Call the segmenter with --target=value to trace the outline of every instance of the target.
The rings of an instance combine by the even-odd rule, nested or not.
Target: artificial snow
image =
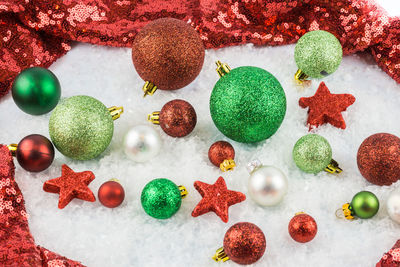
[[[103,47],[77,43],[70,52],[50,67],[60,80],[62,87],[62,98],[77,95],[90,95],[100,100],[107,106],[122,105],[126,111],[115,123],[114,137],[109,147],[99,158],[89,161],[70,160],[57,152],[55,160],[49,169],[37,174],[26,172],[16,163],[16,178],[25,198],[26,209],[30,215],[29,224],[36,243],[60,254],[92,267],[132,266],[235,266],[235,262],[215,263],[211,258],[217,248],[222,246],[224,234],[230,226],[241,221],[253,222],[265,232],[267,243],[266,253],[254,266],[374,266],[380,258],[400,237],[400,226],[390,220],[385,205],[388,194],[400,184],[381,187],[370,184],[360,175],[356,162],[357,149],[365,138],[377,132],[387,132],[400,136],[400,86],[378,67],[368,54],[345,56],[337,72],[323,79],[332,93],[350,93],[356,97],[356,102],[343,113],[347,126],[344,131],[325,124],[313,131],[327,138],[333,149],[333,157],[345,171],[339,175],[321,173],[314,175],[301,172],[293,163],[291,151],[297,139],[308,133],[307,110],[298,106],[299,97],[314,95],[320,81],[314,80],[310,86],[302,89],[294,83],[293,76],[297,69],[294,59],[294,46],[258,47],[247,45],[207,51],[203,69],[198,78],[187,87],[176,91],[157,91],[154,96],[143,98],[142,81],[135,71],[131,59],[131,49]],[[287,100],[287,114],[277,133],[267,140],[258,144],[241,144],[227,139],[215,127],[209,113],[209,96],[218,76],[215,70],[215,60],[228,63],[231,68],[248,65],[264,68],[277,77],[286,92]],[[75,171],[93,170],[96,178],[89,186],[95,194],[102,183],[112,178],[118,178],[125,188],[126,196],[123,206],[113,209],[104,208],[98,201],[91,203],[75,199],[63,210],[57,209],[58,195],[44,192],[42,186],[46,180],[60,176],[61,166],[65,162]],[[247,195],[247,163],[258,157],[265,165],[273,165],[281,169],[289,178],[289,191],[283,202],[276,207],[266,208],[258,206]],[[140,194],[145,184],[155,178],[169,178],[177,184],[186,186],[189,192],[177,214],[166,220],[157,220],[145,214],[140,203]],[[193,219],[191,212],[202,196],[192,187],[195,179],[213,184],[220,175],[225,178],[229,189],[244,192],[247,196],[247,200],[230,208],[229,223],[223,223],[213,212]],[[9,93],[0,103],[1,144],[16,143],[27,135],[36,133],[48,136],[48,122],[50,115],[31,116],[18,109]],[[189,101],[196,108],[198,123],[192,134],[183,138],[170,138],[158,127],[146,121],[147,114],[161,109],[165,103],[177,98]],[[123,154],[122,139],[129,128],[139,124],[146,124],[156,128],[164,142],[162,152],[152,162],[134,163]],[[361,190],[369,190],[377,195],[381,204],[380,212],[370,220],[345,221],[335,218],[335,211]],[[318,234],[312,242],[304,244],[293,242],[286,229],[292,216],[301,210],[314,217],[318,225]],[[209,145],[218,140],[228,140],[235,147],[237,168],[231,172],[223,173],[209,162],[207,155]]]

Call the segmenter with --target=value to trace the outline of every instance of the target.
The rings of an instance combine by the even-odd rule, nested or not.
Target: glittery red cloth
[[[400,17],[391,17],[372,0],[261,0],[254,1],[244,0],[147,0],[139,1],[121,0],[115,1],[99,0],[0,0],[0,96],[4,95],[16,74],[28,66],[48,66],[70,49],[70,40],[112,46],[130,46],[138,30],[151,20],[163,17],[174,17],[188,22],[199,32],[206,48],[216,48],[247,43],[253,43],[257,45],[278,45],[296,42],[307,31],[319,29],[329,31],[338,37],[346,54],[367,50],[372,53],[379,66],[400,84]]]
[[[22,194],[14,178],[14,166],[13,159],[9,150],[6,146],[0,145],[0,266],[15,267],[41,266],[45,267],[50,266],[77,267],[84,266],[77,262],[66,258],[39,246],[35,245],[34,240],[29,230],[28,221],[28,216],[25,210],[24,201]]]
[[[388,252],[384,254],[380,261],[376,264],[376,267],[400,267],[400,240],[398,240],[394,246]]]

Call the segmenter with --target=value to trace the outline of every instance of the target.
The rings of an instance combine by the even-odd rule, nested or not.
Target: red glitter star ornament
[[[239,203],[245,200],[246,196],[242,193],[236,191],[228,190],[224,179],[223,177],[219,177],[217,181],[213,184],[208,184],[197,180],[194,184],[195,189],[200,193],[203,198],[197,205],[193,211],[191,216],[196,217],[202,215],[211,211],[215,212],[219,216],[224,223],[228,222],[229,217],[228,212],[229,206]]]
[[[79,172],[75,172],[65,164],[62,167],[62,174],[60,177],[46,181],[43,186],[43,190],[47,192],[55,193],[59,193],[59,199],[58,208],[63,209],[74,198],[76,198],[87,201],[93,202],[95,201],[95,197],[93,193],[88,186],[95,178],[93,172],[89,171]]]
[[[355,101],[355,97],[350,94],[331,94],[324,82],[321,82],[314,96],[310,97],[302,97],[299,101],[299,105],[303,108],[309,107],[308,114],[308,118],[307,122],[311,130],[313,125],[317,127],[325,123],[329,123],[338,128],[346,129],[346,124],[341,113],[346,110],[348,106],[352,105]]]

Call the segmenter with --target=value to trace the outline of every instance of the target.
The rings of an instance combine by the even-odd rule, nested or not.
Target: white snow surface
[[[253,266],[374,266],[385,252],[400,238],[400,226],[389,219],[385,205],[387,197],[400,183],[382,187],[369,184],[359,173],[356,162],[357,149],[363,140],[374,133],[385,132],[400,135],[400,86],[377,66],[369,54],[360,54],[344,57],[339,69],[333,74],[323,79],[332,93],[350,93],[356,97],[356,102],[343,113],[347,126],[345,131],[326,124],[313,131],[327,138],[333,149],[333,156],[344,170],[339,176],[322,172],[316,175],[302,173],[292,161],[292,147],[299,138],[308,133],[307,110],[298,106],[299,97],[314,95],[320,81],[314,80],[309,87],[301,89],[294,84],[293,76],[297,69],[294,60],[294,45],[275,47],[258,47],[247,45],[207,51],[203,68],[197,79],[185,88],[175,91],[157,91],[154,96],[143,97],[141,89],[143,82],[133,67],[130,49],[104,47],[85,44],[75,44],[70,52],[49,67],[58,77],[62,86],[62,96],[87,95],[97,98],[107,106],[124,105],[125,112],[115,123],[114,135],[110,146],[99,158],[88,161],[71,160],[56,152],[56,159],[48,170],[37,174],[26,172],[16,162],[16,179],[24,195],[26,208],[30,215],[29,224],[36,243],[60,254],[92,267],[130,266],[236,266],[234,262],[216,263],[210,258],[222,244],[224,235],[228,228],[238,222],[247,221],[257,224],[265,234],[267,242],[266,254]],[[209,145],[218,140],[229,140],[220,133],[213,123],[209,111],[209,99],[212,89],[218,78],[214,63],[217,59],[227,63],[233,68],[248,65],[264,68],[275,75],[284,88],[287,98],[287,114],[279,130],[270,139],[255,145],[243,144],[231,141],[236,151],[237,168],[231,172],[223,173],[209,162],[207,155]],[[196,109],[198,121],[192,134],[183,138],[171,138],[155,125],[163,140],[163,150],[153,161],[139,164],[132,162],[124,155],[122,144],[124,134],[134,125],[147,124],[146,115],[161,108],[167,102],[176,98],[188,100]],[[126,198],[120,207],[113,209],[104,208],[98,200],[94,203],[74,199],[64,210],[57,209],[58,195],[44,192],[42,186],[46,180],[60,176],[61,166],[64,162],[76,171],[92,170],[97,178],[89,186],[96,195],[101,183],[117,177],[125,188]],[[264,208],[256,205],[247,194],[248,173],[246,169],[248,162],[258,157],[265,165],[273,165],[281,169],[289,178],[289,191],[283,202],[276,207]],[[189,192],[177,214],[166,220],[157,220],[145,214],[140,203],[140,194],[146,183],[153,179],[163,177],[186,186]],[[224,223],[212,212],[193,219],[191,212],[202,197],[193,187],[194,181],[199,180],[213,184],[219,176],[224,176],[229,189],[240,191],[247,195],[247,200],[229,209],[229,223]],[[19,142],[24,136],[34,133],[42,134],[48,137],[48,122],[50,115],[31,116],[18,109],[9,94],[0,101],[1,114],[0,119],[0,142],[4,144]],[[381,206],[379,213],[370,220],[345,221],[335,218],[335,210],[361,190],[370,190],[378,196]],[[318,225],[318,234],[312,242],[304,244],[293,242],[287,231],[289,220],[300,210],[314,217]]]

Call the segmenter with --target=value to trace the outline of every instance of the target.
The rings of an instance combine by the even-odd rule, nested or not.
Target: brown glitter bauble
[[[288,230],[291,237],[296,241],[301,243],[305,243],[310,241],[313,240],[317,233],[318,227],[317,229],[317,224],[313,218],[314,217],[312,217],[306,214],[302,213],[294,216],[289,223]]]
[[[124,189],[120,183],[115,181],[110,181],[103,183],[100,187],[98,191],[98,196],[100,203],[109,208],[114,208],[118,206],[123,202],[125,195]]]
[[[195,111],[192,105],[184,100],[177,99],[169,102],[164,105],[160,111],[159,120],[160,125],[164,132],[173,137],[182,137],[187,135],[193,131],[197,122],[197,116]]]
[[[219,168],[221,163],[225,160],[234,159],[235,155],[235,151],[232,145],[229,143],[225,141],[218,141],[211,145],[208,152],[208,157],[211,163]]]
[[[379,133],[370,136],[363,141],[358,150],[357,159],[358,168],[365,179],[374,184],[382,186],[383,185],[390,185],[400,179],[400,138],[391,134],[385,133]]]
[[[171,18],[161,18],[147,24],[137,35],[133,43],[132,52],[132,57],[133,63],[140,77],[146,81],[150,81],[160,89],[165,90],[172,90],[179,89],[189,84],[197,77],[201,70],[204,61],[205,49],[198,33],[190,25],[183,21]]]
[[[260,259],[263,255],[266,249],[266,241],[265,236],[261,229],[255,225],[251,223],[245,222],[236,223],[236,224],[229,228],[225,235],[224,239],[223,246],[225,252],[231,260],[239,264],[245,265],[254,263]]]
[[[28,171],[33,172],[39,172],[44,170],[48,168],[52,164],[54,157],[55,153],[53,145],[47,137],[37,134],[33,134],[25,137],[20,141],[17,147],[16,153],[16,157],[21,167]]]

